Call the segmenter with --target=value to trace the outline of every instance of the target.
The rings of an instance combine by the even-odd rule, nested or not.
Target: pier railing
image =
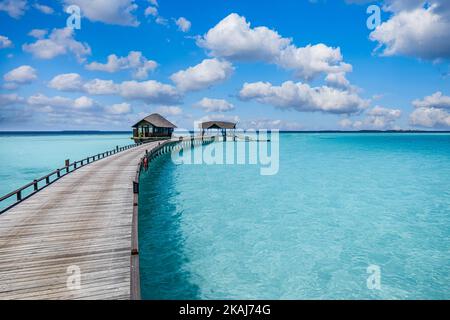
[[[140,159],[133,182],[133,207],[132,224],[131,247],[131,261],[130,268],[131,272],[130,291],[130,300],[141,300],[140,281],[139,253],[138,232],[138,219],[139,211],[138,213],[139,197],[139,183],[142,170],[147,170],[144,160],[146,159],[147,166],[156,158],[175,149],[181,149],[185,147],[192,147],[198,145],[211,143],[215,141],[215,137],[197,137],[183,138],[181,137],[177,139],[167,140],[161,142],[149,151],[146,150],[145,155]]]
[[[86,165],[113,155],[118,153],[144,144],[143,142],[133,144],[119,147],[119,146],[111,150],[70,163],[69,160],[66,160],[65,166],[57,169],[52,172],[29,183],[5,195],[0,198],[0,215],[24,200],[30,197],[54,182],[72,172]],[[11,202],[3,208],[1,205],[7,202]]]

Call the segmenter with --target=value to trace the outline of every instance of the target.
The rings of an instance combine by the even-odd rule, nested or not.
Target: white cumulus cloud
[[[348,79],[346,78],[345,73],[341,72],[343,73],[331,73],[326,76],[325,81],[327,85],[338,88],[343,89],[351,89],[352,87]]]
[[[111,80],[95,79],[84,81],[79,74],[73,73],[61,74],[56,76],[49,82],[48,86],[61,91],[77,91],[86,93],[92,95],[116,95],[128,100],[139,100],[149,104],[168,105],[178,104],[182,98],[182,94],[173,85],[165,84],[153,80],[141,81],[125,81],[120,83],[116,83]]]
[[[412,102],[413,105],[416,109],[411,113],[410,118],[410,123],[415,126],[425,127],[432,128],[446,128],[450,127],[450,113],[447,111],[450,110],[450,97],[442,94],[442,92],[438,91],[431,95],[427,96],[422,99],[417,99]]]
[[[76,73],[69,73],[67,74],[61,74],[56,76],[49,82],[48,86],[57,90],[62,91],[78,91],[82,88],[83,82],[83,81],[80,75]]]
[[[29,105],[34,106],[41,106],[60,107],[65,107],[73,105],[73,100],[69,98],[59,96],[49,97],[40,93],[37,94],[29,97],[28,96],[27,102]]]
[[[57,96],[49,97],[39,92],[38,94],[28,97],[27,104],[31,106],[46,107],[66,108],[83,109],[88,109],[96,105],[95,101],[88,97],[84,96],[79,97],[75,99],[67,98],[68,97]]]
[[[231,63],[227,61],[215,59],[204,59],[201,63],[187,69],[179,71],[171,75],[170,79],[175,83],[180,90],[185,91],[192,91],[204,89],[216,84],[224,81],[230,77],[234,70],[234,69]]]
[[[95,104],[93,99],[90,98],[85,96],[81,96],[73,101],[73,107],[77,109],[86,109],[91,108]]]
[[[112,95],[117,93],[118,91],[118,85],[116,84],[111,80],[94,79],[84,83],[82,87],[84,91],[85,91],[90,94],[95,95]]]
[[[178,27],[180,31],[184,32],[188,32],[190,30],[191,26],[191,22],[185,18],[183,17],[179,17],[175,22]]]
[[[368,107],[369,101],[363,99],[355,93],[325,86],[317,87],[312,87],[309,85],[301,82],[295,83],[291,81],[287,81],[280,86],[274,86],[268,82],[245,83],[238,96],[243,100],[255,100],[261,103],[271,105],[281,109],[291,109],[302,112],[315,111],[319,111],[338,114],[358,112]]]
[[[0,49],[2,49],[12,47],[12,45],[13,45],[11,40],[6,36],[4,36],[0,35]]]
[[[27,1],[25,0],[4,0],[0,2],[0,11],[4,11],[10,16],[13,18],[17,19],[24,15],[24,14],[28,7],[27,5]]]
[[[206,112],[227,112],[233,110],[234,110],[234,105],[223,99],[216,99],[206,98],[207,97],[204,98],[193,105],[196,108],[202,109]]]
[[[41,4],[37,3],[36,3],[32,6],[36,9],[45,14],[47,14],[49,15],[54,13],[54,9],[53,8],[46,5]]]
[[[116,115],[127,114],[132,112],[132,109],[130,104],[128,103],[117,103],[119,104],[114,104],[105,108],[105,111],[108,113]]]
[[[45,36],[48,32],[47,30],[43,29],[32,29],[28,34],[28,35],[33,37],[37,39],[41,39],[45,37]]]
[[[22,102],[25,100],[23,98],[16,94],[0,94],[0,106],[6,106]]]
[[[158,15],[158,9],[155,7],[150,6],[148,7],[147,7],[144,13],[145,16],[150,16],[157,17]]]
[[[37,70],[32,67],[28,65],[23,65],[10,71],[3,76],[3,78],[6,82],[10,82],[18,84],[24,84],[29,83],[37,79]]]
[[[79,42],[73,38],[74,32],[72,28],[64,28],[62,29],[54,29],[48,37],[44,39],[40,39],[33,43],[29,44],[25,44],[22,46],[23,50],[30,53],[35,57],[42,59],[51,59],[57,56],[72,53],[77,59],[80,62],[84,61],[86,56],[91,54],[91,50],[88,44]]]
[[[374,108],[367,110],[366,115],[363,119],[353,121],[348,118],[342,119],[339,123],[342,127],[350,129],[367,130],[386,130],[399,129],[396,125],[396,121],[400,118],[402,114],[401,110],[397,109],[387,108],[379,106],[375,106]]]
[[[410,123],[415,126],[425,127],[432,128],[450,128],[450,114],[445,110],[438,108],[425,108],[421,107],[413,111],[410,116]]]
[[[173,86],[165,84],[152,80],[140,82],[134,81],[125,81],[118,85],[118,90],[120,95],[124,98],[131,100],[140,100],[150,104],[176,104],[180,101],[181,97],[180,93]]]
[[[124,57],[119,57],[114,54],[109,55],[106,63],[93,62],[87,65],[86,64],[86,69],[93,71],[102,71],[112,73],[116,72],[120,70],[124,70],[131,69],[133,77],[140,80],[147,78],[149,72],[157,68],[158,64],[154,60],[149,60],[139,51],[130,51],[128,55]]]
[[[134,0],[64,0],[66,5],[78,5],[81,9],[83,16],[94,22],[102,22],[108,24],[128,26],[138,26],[139,23],[134,13],[138,6]]]
[[[183,112],[183,111],[180,107],[174,106],[161,106],[156,109],[157,114],[158,113],[159,113],[164,116],[178,116],[182,114]]]
[[[424,99],[420,100],[418,99],[413,101],[413,106],[417,108],[445,108],[450,109],[450,96],[446,96],[442,94],[443,93],[439,91],[429,96],[426,96]]]
[[[450,7],[447,0],[414,1],[387,1],[384,9],[393,13],[393,15],[374,30],[370,35],[370,40],[378,42],[378,49],[382,49],[382,54],[387,56],[402,55],[431,60],[446,59],[450,58],[450,14]],[[427,6],[423,5],[427,2]]]
[[[311,79],[322,73],[335,73],[350,72],[353,66],[344,62],[339,48],[335,48],[329,47],[323,44],[308,45],[304,47],[298,47],[293,44],[291,38],[284,38],[275,31],[264,26],[252,28],[250,24],[245,18],[234,13],[232,13],[207,32],[204,36],[197,39],[197,44],[202,47],[208,50],[212,56],[224,58],[231,60],[252,61],[262,61],[275,64],[289,70],[293,70],[296,76],[306,79]]]

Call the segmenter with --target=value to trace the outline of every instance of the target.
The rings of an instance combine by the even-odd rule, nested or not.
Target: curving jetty
[[[80,166],[76,163],[68,165],[66,174],[62,176],[60,170],[57,170],[58,178],[26,198],[20,200],[17,204],[0,215],[0,299],[140,299],[139,261],[137,215],[138,209],[139,177],[145,156],[150,161],[156,157],[175,148],[179,149],[188,146],[205,144],[214,141],[215,137],[204,137],[184,141],[178,140],[155,141],[136,146],[130,146],[119,148],[105,157],[99,156],[96,161]],[[76,168],[70,172],[69,166]]]
[[[173,142],[152,142],[126,150],[77,169],[0,215],[0,299],[139,299],[139,287],[138,262],[132,263],[138,251],[132,252],[132,245],[137,246],[137,222],[137,202],[137,195],[132,192],[136,185],[135,179],[139,176],[140,164],[146,150],[151,154],[161,151],[165,144]]]

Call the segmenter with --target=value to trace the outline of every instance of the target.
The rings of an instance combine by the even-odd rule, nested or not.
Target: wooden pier
[[[16,196],[18,203],[0,215],[0,300],[8,299],[140,299],[138,228],[138,210],[139,176],[145,156],[150,161],[156,157],[175,148],[191,147],[216,141],[214,137],[205,137],[183,140],[168,140],[123,147],[70,164],[11,193],[3,198]],[[35,189],[31,196],[23,197],[21,192],[30,187]],[[47,181],[45,187],[39,187],[37,181]],[[49,179],[52,175],[57,175],[54,181]]]
[[[120,152],[77,169],[0,215],[0,299],[131,299],[131,270],[130,265],[132,244],[133,204],[135,197],[133,193],[133,182],[136,178],[136,171],[146,150],[158,148],[158,142],[152,142]]]

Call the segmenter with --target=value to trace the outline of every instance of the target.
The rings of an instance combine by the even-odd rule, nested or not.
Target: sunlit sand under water
[[[141,178],[139,217],[139,233],[142,297],[148,299],[443,299],[450,299],[450,134],[280,134],[280,167],[277,175],[262,176],[257,165],[176,165],[168,155],[158,158]],[[367,268],[371,265],[379,266],[381,273],[381,288],[370,290],[367,285]]]

